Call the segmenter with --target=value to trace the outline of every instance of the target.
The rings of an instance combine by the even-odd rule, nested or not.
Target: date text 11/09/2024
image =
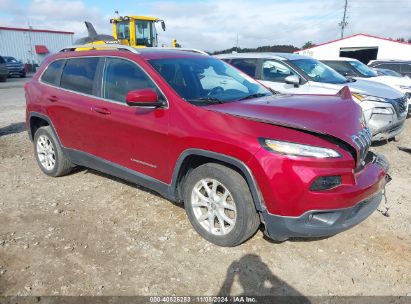
[[[228,297],[224,296],[161,296],[157,297],[150,297],[150,303],[257,303],[257,299],[255,297],[241,296],[232,296]]]

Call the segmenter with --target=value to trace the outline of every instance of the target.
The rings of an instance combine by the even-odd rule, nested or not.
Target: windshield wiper
[[[213,103],[222,104],[225,102],[222,100],[217,98],[211,97],[202,97],[200,98],[188,100],[186,101],[193,102],[204,102]]]
[[[269,96],[269,94],[261,93],[254,93],[256,94],[252,94],[239,99],[240,101],[243,100],[249,99],[262,97],[267,96]]]

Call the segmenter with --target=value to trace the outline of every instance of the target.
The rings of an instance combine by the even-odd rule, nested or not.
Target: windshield
[[[342,84],[348,82],[346,78],[329,67],[323,63],[318,61],[314,59],[299,59],[290,61],[291,63],[305,73],[312,81],[324,83]]]
[[[377,71],[377,75],[379,71],[382,74],[380,75],[392,76],[399,77],[403,77],[403,75],[395,71],[388,69],[374,69]]]
[[[152,47],[154,42],[153,33],[152,26],[153,28],[153,23],[152,21],[142,20],[137,20],[135,21],[135,25],[136,37],[137,45],[142,45],[150,47]]]
[[[348,61],[350,65],[356,69],[362,76],[367,77],[374,77],[378,76],[376,72],[372,70],[367,66],[361,62],[359,61]]]
[[[222,61],[214,58],[204,56],[204,58],[187,58],[153,59],[148,62],[155,68],[173,89],[184,99],[194,104],[205,105],[212,103],[224,103],[247,98],[251,98],[272,95],[272,93],[252,78]]]
[[[15,58],[11,57],[4,57],[5,61],[8,63],[18,63],[18,62]]]

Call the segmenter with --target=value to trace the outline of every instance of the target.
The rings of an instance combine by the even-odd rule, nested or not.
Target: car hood
[[[311,87],[316,88],[320,88],[323,90],[327,90],[331,93],[336,93],[345,86],[349,87],[352,93],[358,93],[373,96],[385,98],[390,99],[395,99],[403,97],[404,94],[399,91],[391,86],[383,83],[371,80],[360,78],[355,78],[355,81],[344,84],[323,83],[311,81],[309,82]]]
[[[351,91],[355,93],[360,93],[373,96],[385,98],[390,99],[395,99],[403,97],[404,94],[390,86],[386,84],[369,79],[360,78],[356,78],[354,82],[347,83]]]
[[[411,79],[406,77],[383,76],[382,76],[378,76],[376,77],[368,78],[367,80],[385,84],[390,85],[390,86],[395,88],[401,85],[403,86],[407,86],[411,88]]]
[[[343,97],[336,95],[288,95],[272,96],[233,102],[208,106],[207,109],[252,120],[275,125],[283,126],[306,131],[332,136],[352,144],[352,135],[357,133],[365,127],[362,124],[362,109],[351,98],[348,90],[348,96]]]

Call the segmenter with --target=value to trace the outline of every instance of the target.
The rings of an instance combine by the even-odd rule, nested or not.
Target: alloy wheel
[[[55,150],[53,144],[50,139],[46,135],[42,135],[38,137],[37,142],[37,155],[39,160],[41,164],[46,170],[50,171],[54,169],[56,162],[56,155]]]
[[[237,215],[236,205],[232,195],[224,185],[215,179],[206,178],[197,182],[193,188],[191,195],[191,204],[195,217],[198,222],[205,230],[214,235],[227,235],[235,226]]]

